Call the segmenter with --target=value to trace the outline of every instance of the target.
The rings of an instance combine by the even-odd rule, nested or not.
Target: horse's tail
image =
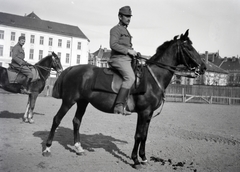
[[[52,93],[52,97],[59,99],[63,98],[62,97],[62,84],[65,77],[68,72],[71,68],[70,66],[69,68],[65,69],[60,75],[54,84],[53,90]]]

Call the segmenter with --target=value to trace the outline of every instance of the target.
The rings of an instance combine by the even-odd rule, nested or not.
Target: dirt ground
[[[34,120],[36,124],[27,124],[22,122],[22,118],[25,108],[27,100],[27,96],[14,94],[0,94],[0,172],[106,172],[134,172],[138,170],[132,168],[133,162],[130,157],[133,146],[137,115],[135,113],[130,116],[124,116],[104,113],[97,110],[90,105],[89,106],[83,119],[80,130],[81,134],[81,144],[85,150],[85,154],[80,156],[73,151],[72,119],[74,115],[76,107],[74,106],[63,119],[56,133],[53,143],[51,157],[43,157],[42,153],[53,119],[62,101],[49,97],[39,97],[36,104]],[[174,171],[193,172],[240,172],[240,106],[176,103],[166,102],[160,115],[153,119],[150,126],[148,138],[146,146],[146,153],[149,163],[138,171],[151,172],[170,172]]]

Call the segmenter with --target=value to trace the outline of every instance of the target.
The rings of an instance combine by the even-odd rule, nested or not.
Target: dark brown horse
[[[31,94],[29,94],[28,101],[25,113],[23,117],[24,122],[34,123],[33,116],[33,112],[38,95],[41,93],[45,86],[46,79],[50,76],[51,69],[53,69],[59,73],[62,71],[62,66],[58,57],[53,51],[52,54],[45,57],[35,64],[34,66],[38,72],[40,77],[41,78],[33,82],[31,82],[30,87]],[[21,93],[21,84],[15,83],[9,83],[9,77],[8,79],[7,69],[3,67],[0,67],[0,87],[7,91],[14,93]],[[24,80],[24,78],[26,76],[22,76]]]
[[[206,67],[200,56],[194,48],[188,36],[188,31],[178,39],[178,35],[174,39],[166,42],[157,49],[156,54],[146,61],[145,69],[147,67],[146,78],[147,91],[143,94],[130,95],[128,102],[131,106],[130,111],[138,114],[137,124],[135,136],[135,143],[133,148],[131,157],[134,162],[134,167],[137,168],[142,166],[138,159],[138,153],[144,163],[148,162],[145,153],[145,148],[149,125],[155,110],[158,109],[163,102],[165,89],[166,89],[170,82],[178,65],[184,65],[187,69],[192,71],[197,75],[205,73]],[[54,134],[62,119],[71,107],[77,102],[77,108],[73,122],[74,143],[77,153],[81,153],[83,150],[80,143],[80,139],[79,128],[88,103],[90,103],[96,108],[104,112],[113,113],[114,102],[116,98],[116,94],[114,94],[98,91],[94,91],[91,89],[99,68],[91,65],[80,65],[71,67],[62,72],[56,83],[53,91],[56,98],[62,98],[62,104],[59,110],[53,120],[52,126],[46,144],[46,148],[43,152],[43,156],[49,156]],[[56,85],[62,85],[58,90]]]

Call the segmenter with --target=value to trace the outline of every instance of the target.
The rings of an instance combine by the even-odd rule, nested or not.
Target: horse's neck
[[[48,79],[46,78],[50,75],[51,67],[51,62],[48,61],[49,57],[45,57],[47,58],[41,61],[41,62],[36,65],[38,70],[41,74],[39,74],[43,77],[45,78],[43,79]]]
[[[168,86],[171,81],[172,78],[174,74],[174,72],[165,68],[161,67],[158,66],[153,64],[153,65],[150,66],[153,71],[153,72],[156,77],[158,81],[164,89]],[[177,59],[176,55],[177,53],[172,49],[170,49],[164,53],[159,59],[155,59],[157,64],[158,63],[163,64],[167,66],[177,66]]]

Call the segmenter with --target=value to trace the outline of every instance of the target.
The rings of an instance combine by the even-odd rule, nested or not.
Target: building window
[[[0,30],[0,39],[4,39],[4,31],[2,30]]]
[[[80,50],[81,50],[81,42],[78,42],[77,49]]]
[[[0,45],[0,56],[3,56],[3,45]]]
[[[58,42],[58,47],[62,47],[62,39],[59,39]]]
[[[70,48],[70,41],[67,41],[67,48]]]
[[[76,63],[79,64],[80,64],[80,55],[77,55],[77,59]]]
[[[15,32],[11,32],[11,41],[15,41]]]
[[[12,52],[13,46],[10,46],[10,57],[12,57]]]
[[[34,49],[30,49],[29,59],[33,59],[34,53]]]
[[[69,56],[70,56],[68,52],[66,55],[66,63],[69,63]]]
[[[40,36],[40,45],[43,45],[44,43],[44,37],[42,36]]]
[[[61,62],[61,53],[59,51],[57,54]]]
[[[31,34],[30,43],[34,44],[35,37],[36,36],[32,35]]]
[[[53,42],[53,38],[49,38],[49,46],[52,46]]]
[[[40,61],[43,57],[43,50],[39,50],[39,59]]]

